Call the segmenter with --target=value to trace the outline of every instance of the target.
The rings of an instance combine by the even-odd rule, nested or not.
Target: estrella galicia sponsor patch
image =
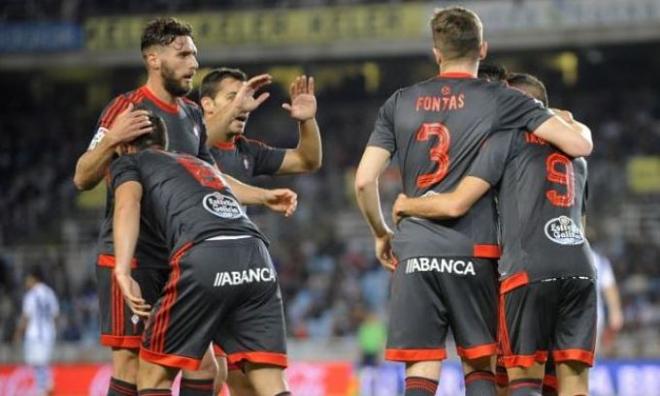
[[[225,219],[235,219],[244,216],[241,207],[235,199],[229,196],[222,194],[219,192],[214,192],[206,195],[203,199],[203,205],[206,210],[219,217]]]
[[[546,223],[544,228],[546,236],[552,241],[561,245],[579,245],[584,243],[584,237],[581,230],[572,219],[566,216],[561,216],[550,220]]]

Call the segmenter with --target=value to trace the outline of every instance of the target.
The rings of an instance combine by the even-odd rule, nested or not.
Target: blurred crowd
[[[44,73],[1,74],[2,84],[13,98],[0,108],[0,226],[0,335],[5,342],[10,341],[20,294],[21,268],[36,264],[46,269],[47,279],[62,300],[61,340],[96,343],[98,311],[94,281],[94,238],[103,210],[83,208],[71,180],[77,157],[86,149],[100,110],[111,95],[137,87],[140,69],[116,70],[107,75],[112,89],[100,100],[90,90],[91,81],[61,83]],[[374,90],[359,73],[319,88],[319,121],[323,138],[324,154],[322,170],[312,175],[259,180],[266,186],[292,186],[299,194],[300,208],[291,220],[256,209],[249,211],[273,242],[271,250],[280,278],[291,337],[303,338],[355,335],[365,317],[384,317],[389,291],[389,274],[379,266],[372,253],[372,240],[354,204],[351,181],[380,104],[397,88],[422,78],[418,70],[433,76],[427,60],[414,59],[405,70],[396,62],[383,61],[380,82]],[[647,80],[635,70],[625,74],[617,73],[616,63],[588,68],[576,84],[567,85],[559,73],[538,69],[539,76],[547,82],[552,104],[573,111],[576,117],[592,127],[596,148],[590,164],[588,220],[595,246],[611,259],[624,302],[624,333],[658,338],[657,329],[660,324],[660,235],[660,213],[654,225],[629,215],[631,208],[658,208],[658,192],[639,193],[631,190],[627,163],[634,157],[660,154],[660,82],[656,75]],[[249,136],[277,146],[294,146],[297,138],[296,126],[279,107],[287,98],[283,86],[275,84],[268,102],[254,113],[247,126]],[[400,190],[396,172],[387,172],[380,185],[386,208]],[[256,65],[245,66],[250,74],[265,71]],[[641,84],[632,80],[631,75],[640,76]],[[314,64],[307,72],[314,75]]]

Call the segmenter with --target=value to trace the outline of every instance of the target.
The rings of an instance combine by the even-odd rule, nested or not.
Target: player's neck
[[[176,97],[169,93],[164,87],[161,81],[157,81],[154,77],[149,77],[145,85],[149,91],[153,94],[160,100],[166,103],[171,104],[176,104]]]
[[[440,75],[451,74],[468,74],[474,77],[478,76],[477,75],[478,69],[478,63],[468,62],[443,62],[440,66]]]

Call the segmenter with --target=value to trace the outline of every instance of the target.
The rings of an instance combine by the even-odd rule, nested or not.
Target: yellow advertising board
[[[429,5],[417,4],[348,6],[295,9],[268,9],[252,11],[207,12],[174,15],[178,18],[192,25],[196,42],[199,47],[268,46],[316,45],[338,42],[379,40],[384,41],[407,40],[424,37],[428,34]],[[86,43],[87,49],[100,51],[133,49],[138,48],[143,27],[155,16],[121,16],[89,18],[85,23]]]

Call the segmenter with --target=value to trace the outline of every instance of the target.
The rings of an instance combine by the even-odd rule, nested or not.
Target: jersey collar
[[[235,150],[236,147],[235,140],[233,140],[229,142],[219,142],[214,145],[215,148],[226,151],[231,151]]]
[[[440,73],[437,77],[444,78],[465,79],[474,79],[477,77],[470,73],[464,72],[446,72],[444,73]]]
[[[149,88],[145,85],[140,88],[142,93],[158,107],[162,110],[166,112],[174,114],[178,114],[179,110],[178,104],[171,104],[161,100],[151,91],[150,92]]]

